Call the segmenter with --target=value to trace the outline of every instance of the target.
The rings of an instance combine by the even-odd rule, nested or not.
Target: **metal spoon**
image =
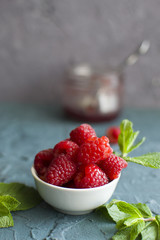
[[[143,40],[145,41],[142,41],[140,45],[135,49],[135,51],[126,58],[125,59],[119,66],[118,69],[120,72],[127,66],[130,66],[135,64],[141,55],[145,55],[148,51],[150,47],[150,42],[147,40]]]

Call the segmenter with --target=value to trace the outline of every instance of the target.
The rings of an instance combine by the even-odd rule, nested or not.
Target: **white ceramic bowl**
[[[101,205],[107,202],[111,197],[115,189],[120,178],[120,177],[103,186],[94,188],[80,189],[69,188],[61,187],[49,184],[41,180],[37,175],[35,170],[33,166],[32,165],[31,171],[35,181],[36,187],[42,199],[52,206],[58,211],[68,214],[73,215],[79,215],[86,214],[92,211]]]

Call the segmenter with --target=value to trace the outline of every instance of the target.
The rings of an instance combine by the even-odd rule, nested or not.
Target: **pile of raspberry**
[[[98,138],[95,131],[89,124],[82,124],[70,132],[70,138],[69,138],[58,143],[52,148],[43,150],[36,154],[34,161],[34,167],[36,171],[38,176],[44,181],[48,183],[53,185],[71,188],[92,188],[101,186],[107,184],[118,177],[122,169],[127,167],[127,162],[123,159],[113,154],[113,150],[110,146],[108,137],[104,136]]]

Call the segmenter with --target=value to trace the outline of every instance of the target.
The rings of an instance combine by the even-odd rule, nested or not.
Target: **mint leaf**
[[[123,219],[117,222],[116,227],[118,229],[123,229],[127,227],[131,227],[131,226],[136,224],[140,222],[141,221],[143,220],[140,218],[133,217],[129,217],[124,219]]]
[[[1,202],[0,203],[0,228],[9,227],[13,226],[14,224],[12,216],[10,212],[5,205]]]
[[[130,228],[126,228],[122,229],[115,234],[112,238],[114,240],[129,240],[130,238],[130,233],[133,227],[128,227]]]
[[[160,215],[156,215],[155,217],[158,227],[158,238],[157,239],[159,240],[160,238]]]
[[[110,203],[104,204],[107,208],[109,208],[118,202],[122,201],[121,200],[113,199],[112,200]]]
[[[128,239],[132,240],[135,240],[141,232],[145,227],[145,222],[142,220],[138,222],[134,225],[133,226],[130,232],[130,238]]]
[[[102,205],[96,209],[96,213],[97,211],[100,215],[101,213],[101,216],[106,218],[106,219],[110,221],[114,221],[110,214],[109,215],[108,210],[105,204],[103,205]]]
[[[111,206],[109,209],[108,207],[108,212],[111,217],[115,222],[120,222],[118,221],[123,220],[129,217],[130,215],[123,212],[119,210],[119,208],[115,205]]]
[[[127,216],[126,218],[119,220],[116,224],[116,228],[120,230],[121,229],[127,228],[126,227],[125,222],[128,218]]]
[[[0,203],[1,203],[10,211],[14,211],[18,206],[19,204],[20,206],[20,202],[14,198],[8,195],[4,195],[0,196]]]
[[[26,186],[26,185],[19,183],[0,183],[0,195],[9,195],[16,199],[20,203],[14,211],[17,210],[25,210],[31,208],[35,206],[41,202],[41,199],[38,193],[34,188]]]
[[[136,204],[131,204],[134,206],[137,208],[138,208],[138,209],[141,213],[143,216],[143,218],[151,218],[152,217],[152,213],[149,208],[146,204],[138,203]]]
[[[123,120],[120,125],[120,134],[118,140],[119,147],[123,155],[126,153],[127,153],[127,149],[130,141],[130,138],[132,138],[132,131],[133,133],[132,126],[133,124],[129,121],[126,119],[127,120]]]
[[[129,214],[129,215],[134,217],[143,218],[143,217],[140,211],[135,207],[133,205],[123,201],[120,201],[116,203],[117,206],[119,210],[127,214]]]
[[[14,225],[13,219],[11,214],[10,211],[23,210],[25,210],[33,207],[40,203],[41,199],[39,195],[35,189],[31,187],[29,187],[23,184],[19,183],[0,183],[0,228],[9,227]]]
[[[158,222],[159,225],[160,223],[160,215],[156,215],[155,217],[157,222]]]
[[[158,233],[158,227],[156,223],[157,222],[150,222],[152,223],[147,223],[145,228],[142,230],[141,235],[143,240],[158,240],[157,235],[158,235],[157,231]]]
[[[137,221],[135,224],[131,225],[133,226],[123,228],[116,233],[112,238],[114,240],[135,240],[143,230],[145,227],[145,222],[142,220]],[[149,239],[150,238],[146,239],[149,240]]]
[[[134,217],[130,217],[126,219],[124,223],[126,226],[132,226],[134,224],[139,222],[139,218]]]
[[[139,131],[134,132],[133,129],[133,123],[130,121],[126,119],[125,119],[121,122],[120,126],[120,130],[121,130],[118,140],[118,143],[120,150],[122,153],[122,157],[125,156],[127,156],[127,154],[135,149],[141,145],[145,140],[145,138],[142,138],[138,143],[134,145],[134,143],[139,134]]]
[[[111,217],[112,220],[116,222],[117,222],[130,216],[130,215],[120,211],[116,205],[117,202],[120,202],[120,200],[113,199],[110,203],[105,204],[99,207],[98,210],[105,211],[106,216],[107,218]],[[107,214],[106,212],[107,210]]]
[[[130,152],[139,147],[146,139],[144,136],[138,143],[133,146],[131,146],[129,152]]]
[[[108,204],[103,205],[103,209],[107,209],[109,214],[116,223],[116,227],[118,230],[114,236],[111,238],[114,240],[160,240],[160,215],[154,216],[153,218],[152,213],[147,205],[145,204],[140,203],[134,204],[127,203],[127,202],[114,199]]]
[[[133,162],[144,166],[154,168],[158,168],[156,169],[160,168],[160,152],[152,152],[154,153],[143,154],[145,155],[134,157],[123,157],[124,159],[125,160],[129,162]]]

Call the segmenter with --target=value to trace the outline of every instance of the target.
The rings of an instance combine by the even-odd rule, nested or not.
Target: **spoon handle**
[[[131,66],[135,64],[141,55],[145,55],[148,51],[150,47],[150,42],[148,40],[144,40],[135,50],[136,51],[132,51],[134,52],[132,53],[120,64],[118,68],[120,70],[118,71],[122,71],[126,66]]]

